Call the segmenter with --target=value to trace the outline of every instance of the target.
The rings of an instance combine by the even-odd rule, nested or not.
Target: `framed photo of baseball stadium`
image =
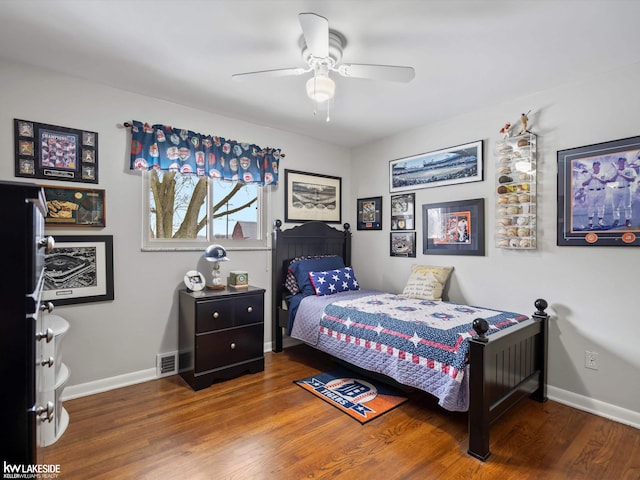
[[[94,132],[18,119],[14,119],[15,177],[54,180],[98,184],[98,133]]]
[[[106,226],[105,203],[105,190],[54,186],[43,186],[47,205],[47,215],[45,219],[45,226],[57,227],[68,226],[81,228],[86,227],[93,227],[102,228]]]
[[[390,256],[395,257],[407,257],[416,258],[416,231],[410,232],[390,232]]]
[[[389,187],[390,193],[440,186],[472,182],[483,180],[483,140],[407,157],[389,161]]]
[[[423,232],[423,254],[485,256],[484,198],[474,199],[423,205],[422,210]]]
[[[558,198],[557,239],[557,246],[640,246],[640,136],[557,151],[558,170],[557,185]]]
[[[342,198],[341,189],[341,177],[332,176],[285,169],[285,222],[303,222],[316,220],[328,223],[341,223],[341,202]]]
[[[114,300],[113,249],[113,236],[109,235],[89,236],[62,236],[56,235],[54,249],[45,256],[44,286],[42,296],[42,301],[49,301],[56,305],[66,305]]]

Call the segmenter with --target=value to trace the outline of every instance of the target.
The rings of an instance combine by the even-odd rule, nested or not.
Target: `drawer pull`
[[[41,340],[45,339],[48,344],[53,338],[54,334],[53,330],[51,328],[47,328],[45,332],[39,332],[35,334],[36,340],[40,341]]]
[[[235,343],[231,343],[230,346],[230,347],[233,351],[236,347],[236,344]]]
[[[212,316],[216,319],[219,318],[219,314],[218,312],[214,312]]]
[[[247,312],[251,313],[253,310],[253,309],[250,305],[247,309]]]
[[[51,367],[53,366],[55,362],[54,357],[50,356],[49,356],[47,360],[42,360],[41,363],[42,366],[46,366]]]

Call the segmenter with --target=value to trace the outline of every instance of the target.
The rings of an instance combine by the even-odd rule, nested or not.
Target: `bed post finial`
[[[476,335],[473,336],[473,339],[484,343],[488,343],[488,339],[485,334],[489,329],[489,324],[484,318],[478,318],[473,321],[472,325],[474,330],[476,331]]]
[[[350,229],[350,224],[348,223],[344,223],[343,226],[344,230],[348,232]]]
[[[537,310],[535,313],[537,315],[546,315],[546,311],[545,313],[546,308],[548,308],[548,304],[546,300],[542,299],[537,299],[534,303],[534,305]]]
[[[282,225],[282,221],[280,219],[276,219],[274,222],[274,230],[278,231],[282,230],[280,228]]]

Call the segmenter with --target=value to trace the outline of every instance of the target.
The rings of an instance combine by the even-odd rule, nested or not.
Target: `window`
[[[267,210],[265,188],[257,185],[248,185],[171,171],[151,170],[143,172],[143,250],[201,250],[211,243],[219,243],[228,248],[251,249],[266,247],[266,236],[264,214]]]

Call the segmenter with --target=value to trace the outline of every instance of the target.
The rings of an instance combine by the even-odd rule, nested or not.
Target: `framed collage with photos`
[[[98,133],[18,119],[14,119],[15,159],[15,176],[36,179],[41,179],[98,184]]]
[[[484,202],[483,198],[465,200],[422,205],[423,235],[423,254],[466,255],[485,256]]]

